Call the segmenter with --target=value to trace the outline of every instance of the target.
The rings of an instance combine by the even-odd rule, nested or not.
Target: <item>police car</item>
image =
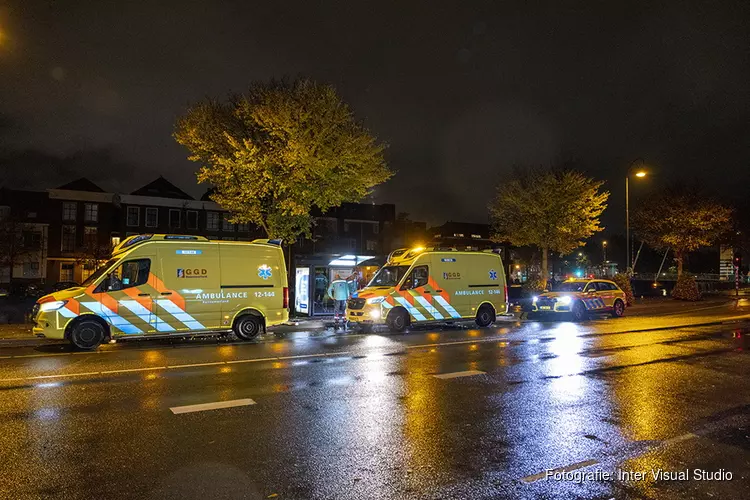
[[[574,321],[582,321],[590,314],[598,314],[607,313],[615,317],[623,317],[626,306],[626,295],[613,281],[598,279],[570,279],[558,285],[554,291],[545,292],[537,296],[533,297],[531,317],[538,316],[542,314],[558,315],[563,314],[571,316]]]

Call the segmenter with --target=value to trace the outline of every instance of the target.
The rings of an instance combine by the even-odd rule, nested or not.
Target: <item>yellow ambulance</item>
[[[94,349],[107,338],[138,336],[181,335],[211,331],[233,331],[240,339],[251,340],[268,327],[288,321],[288,292],[285,262],[280,240],[256,240],[251,242],[211,241],[201,236],[145,234],[128,237],[114,249],[111,259],[87,279],[81,286],[60,291],[40,298],[34,307],[34,335],[53,339],[66,339],[78,349]]]
[[[347,320],[368,329],[377,324],[387,324],[391,330],[402,332],[409,324],[474,320],[479,327],[486,327],[494,322],[498,314],[505,314],[508,308],[507,287],[503,264],[499,255],[491,252],[416,248],[396,250],[389,255],[387,263],[379,270],[367,286],[347,302]]]

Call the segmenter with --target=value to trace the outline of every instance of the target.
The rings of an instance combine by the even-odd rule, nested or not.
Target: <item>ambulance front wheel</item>
[[[234,332],[237,337],[243,340],[251,340],[258,336],[261,330],[261,320],[256,316],[248,314],[237,319],[234,326]]]
[[[404,331],[408,325],[408,315],[405,310],[401,309],[394,309],[388,314],[387,321],[388,326],[391,330],[399,333]]]
[[[495,311],[490,305],[484,304],[478,309],[475,321],[477,325],[481,328],[487,327],[491,325],[495,318]]]
[[[72,328],[69,334],[69,340],[75,348],[83,350],[91,350],[95,349],[103,342],[106,335],[106,330],[103,324],[99,321],[92,319],[84,319],[77,322]]]

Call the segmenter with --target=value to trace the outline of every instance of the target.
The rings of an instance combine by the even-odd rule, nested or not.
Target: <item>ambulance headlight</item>
[[[43,312],[55,311],[60,309],[65,306],[68,300],[59,300],[57,301],[45,302],[40,305],[40,311]]]
[[[532,298],[532,302],[535,303],[537,303],[538,299],[538,296],[533,296]]]
[[[384,301],[385,299],[385,297],[381,297],[383,296],[379,297],[375,297],[367,299],[367,304],[378,304]]]
[[[572,299],[570,296],[562,296],[557,300],[563,305],[568,305],[571,303]]]
[[[370,311],[370,317],[374,319],[379,319],[381,315],[380,310],[375,309],[375,310]]]

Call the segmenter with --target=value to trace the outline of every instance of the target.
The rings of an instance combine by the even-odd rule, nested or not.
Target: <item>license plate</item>
[[[551,310],[551,306],[540,306],[540,310]]]

